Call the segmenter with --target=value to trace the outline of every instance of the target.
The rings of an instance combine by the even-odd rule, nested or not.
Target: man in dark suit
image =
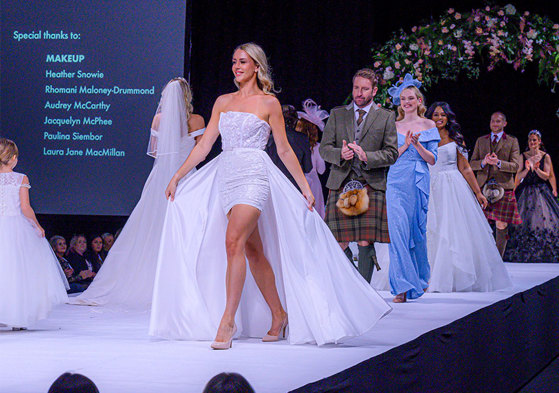
[[[282,107],[285,123],[286,134],[288,141],[292,148],[299,162],[304,174],[308,173],[312,170],[311,151],[308,137],[304,134],[296,131],[296,127],[298,119],[297,110],[291,105],[282,105]],[[278,155],[276,146],[273,137],[270,137],[265,150],[270,157],[272,161],[291,182],[298,188],[298,186],[294,179],[285,166]]]
[[[333,234],[348,257],[352,262],[352,254],[348,247],[348,243],[353,241],[358,242],[359,248],[358,270],[369,283],[373,272],[373,264],[377,265],[374,242],[389,242],[385,196],[388,167],[394,163],[398,157],[397,136],[394,113],[377,106],[373,100],[377,90],[377,80],[374,71],[367,69],[361,69],[353,76],[352,104],[334,108],[324,129],[319,151],[323,159],[331,164],[330,173],[326,186],[329,190],[325,219]],[[352,180],[358,181],[366,188],[369,199],[369,206],[366,212],[358,215],[348,216],[336,207],[336,203],[344,191],[344,187]]]
[[[485,214],[488,220],[496,222],[496,245],[502,257],[505,251],[508,237],[508,224],[518,224],[522,223],[517,207],[517,203],[514,193],[514,178],[519,166],[520,154],[518,140],[513,136],[505,133],[503,129],[507,126],[506,116],[501,112],[496,112],[491,115],[490,125],[491,133],[477,139],[470,163],[472,169],[475,173],[479,186],[483,190],[485,185],[490,183],[497,187],[502,187],[504,192],[501,198],[493,202],[488,198],[490,204],[485,210]]]

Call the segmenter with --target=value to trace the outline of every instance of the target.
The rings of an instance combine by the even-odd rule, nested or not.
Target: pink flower
[[[399,62],[397,62],[399,61],[395,62],[394,66],[396,69],[400,69],[400,65],[401,66]]]
[[[474,17],[474,21],[479,22],[480,21],[480,17],[481,16],[477,15]]]
[[[400,50],[402,48],[401,44],[396,44],[395,48],[396,50]]]
[[[481,27],[477,27],[475,32],[476,32],[477,35],[481,35],[483,33],[483,29]]]
[[[417,64],[420,64],[418,65],[423,64],[424,60],[423,62],[423,59],[418,59]]]
[[[445,27],[443,27],[441,31],[444,33],[448,33],[449,31],[449,29]]]
[[[486,6],[485,9],[486,11],[490,11],[491,10],[490,6]]]
[[[405,64],[409,65],[411,62],[410,60],[406,58],[405,61],[404,59]]]
[[[448,27],[450,27],[450,29],[454,29],[455,25],[456,24],[452,24]]]
[[[417,26],[413,26],[411,30],[412,32],[416,32],[417,30]]]
[[[524,14],[524,16],[529,16],[530,14],[530,12],[529,11],[525,11]]]
[[[498,36],[503,36],[504,34],[505,33],[501,30],[498,30],[497,33]]]
[[[499,10],[497,14],[500,16],[504,16],[504,11],[503,10]]]
[[[448,14],[452,14],[456,11],[452,8],[449,8],[448,10]]]
[[[537,38],[535,37],[538,35],[536,31],[534,29],[530,28],[530,29],[527,33],[527,37],[531,39]]]
[[[428,49],[427,48],[424,52],[425,55],[430,55],[431,53],[432,52]]]
[[[505,22],[503,21],[501,21],[500,24],[501,27],[504,27],[505,26]]]
[[[438,45],[442,45],[440,46],[444,45],[444,44],[443,40],[439,40],[438,43]]]
[[[554,24],[553,27],[553,29],[558,30],[559,28],[559,24]]]
[[[456,46],[453,45],[451,48],[452,51],[456,51],[457,50]]]
[[[380,61],[376,61],[374,64],[374,68],[378,68],[381,64],[381,63]]]
[[[462,17],[460,13],[456,13],[454,17],[455,17],[456,20],[462,19],[460,18]]]

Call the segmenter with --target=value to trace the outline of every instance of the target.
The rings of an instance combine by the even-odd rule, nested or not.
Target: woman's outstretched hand
[[[173,177],[167,187],[165,191],[165,195],[167,200],[169,200],[174,201],[176,190],[178,182]]]

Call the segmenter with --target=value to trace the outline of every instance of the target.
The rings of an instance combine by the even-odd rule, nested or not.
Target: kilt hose
[[[489,221],[499,221],[504,222],[510,224],[518,225],[522,223],[522,220],[518,211],[517,206],[517,202],[513,191],[505,191],[504,196],[500,200],[493,204],[489,204],[484,212],[486,216]]]
[[[329,190],[326,207],[325,220],[331,231],[338,242],[351,242],[364,241],[386,243],[390,242],[388,229],[386,199],[385,191],[374,190],[367,184],[365,184],[369,198],[369,209],[364,213],[357,216],[348,216],[344,214],[337,208],[336,203],[343,192],[343,186],[337,190]]]

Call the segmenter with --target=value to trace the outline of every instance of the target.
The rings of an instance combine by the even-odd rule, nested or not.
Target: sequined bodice
[[[222,139],[222,146],[224,151],[240,148],[250,148],[264,150],[270,134],[270,128],[269,124],[252,113],[230,111],[221,113],[219,124],[219,128]]]
[[[0,173],[0,216],[15,216],[21,214],[20,200],[19,193],[24,175],[16,172],[10,172],[8,173]]]

